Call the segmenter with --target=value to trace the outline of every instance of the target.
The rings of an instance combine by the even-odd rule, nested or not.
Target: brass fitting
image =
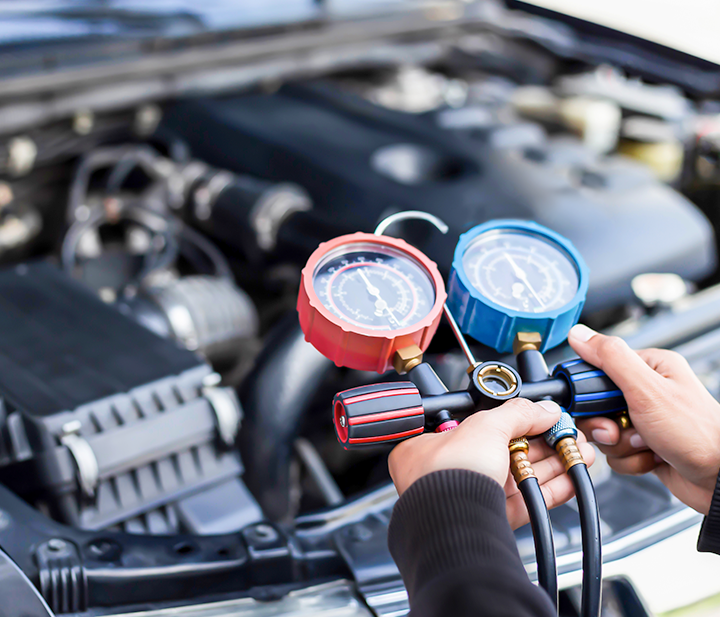
[[[511,440],[509,444],[511,470],[516,483],[517,484],[529,478],[537,477],[536,476],[528,457],[529,445],[528,440],[524,437]]]
[[[523,450],[527,452],[529,449],[529,443],[526,437],[516,438],[512,439],[509,443],[509,449],[511,453],[518,451]]]
[[[503,365],[489,362],[478,373],[476,377],[476,385],[490,395],[507,396],[513,394],[517,390],[519,385],[518,380],[515,374]],[[498,385],[506,389],[499,392],[490,388],[486,383],[486,380],[493,381]]]
[[[539,350],[542,344],[542,338],[539,332],[518,332],[513,342],[513,352],[516,356],[523,351],[530,350]]]
[[[621,412],[616,419],[618,426],[622,429],[627,429],[632,428],[632,422],[629,416],[628,412]]]
[[[419,346],[413,344],[396,351],[393,357],[393,366],[398,374],[404,374],[422,363],[423,353]]]
[[[573,437],[565,437],[556,443],[555,447],[562,461],[566,471],[576,465],[585,463],[576,441]]]

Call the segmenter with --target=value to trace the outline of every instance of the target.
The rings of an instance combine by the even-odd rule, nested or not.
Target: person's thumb
[[[494,410],[476,415],[484,415],[484,421],[493,426],[509,440],[518,437],[539,435],[548,430],[560,420],[561,410],[558,404],[552,401],[542,401],[534,403],[526,399],[517,398],[509,401]]]
[[[659,376],[648,364],[619,337],[609,336],[598,333],[584,325],[576,325],[570,330],[568,341],[573,349],[585,361],[604,371],[608,376],[622,391],[626,397],[649,391]]]

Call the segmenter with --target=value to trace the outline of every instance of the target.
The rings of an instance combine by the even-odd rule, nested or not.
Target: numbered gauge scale
[[[400,239],[364,233],[357,233],[336,238],[319,246],[309,259],[303,271],[298,304],[300,323],[307,340],[338,365],[361,370],[372,370],[382,373],[392,367],[392,358],[397,350],[414,344],[424,351],[429,344],[438,326],[446,296],[443,282],[435,264],[421,252]]]
[[[542,352],[565,341],[570,328],[577,322],[585,300],[588,284],[588,270],[578,252],[568,240],[544,227],[528,221],[500,220],[477,226],[461,236],[455,252],[449,283],[448,305],[463,332],[500,352],[511,352],[517,332],[538,332],[542,337]]]

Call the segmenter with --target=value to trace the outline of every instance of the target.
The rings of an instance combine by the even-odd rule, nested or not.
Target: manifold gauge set
[[[542,353],[564,342],[580,316],[588,288],[588,268],[571,242],[549,229],[527,220],[495,220],[472,228],[458,239],[447,287],[434,262],[404,240],[384,235],[384,231],[398,220],[415,218],[429,221],[445,234],[448,228],[438,218],[423,212],[404,212],[385,219],[373,234],[360,232],[335,238],[318,246],[303,269],[297,308],[305,339],[338,366],[381,374],[393,370],[406,379],[361,386],[335,394],[331,415],[340,444],[347,449],[391,444],[428,432],[452,431],[467,415],[496,407],[515,397],[556,401],[563,410],[561,421],[542,437],[559,455],[575,487],[583,535],[582,617],[599,617],[601,608],[601,550],[600,525],[593,485],[577,445],[574,417],[604,415],[627,421],[627,407],[621,392],[602,371],[576,358],[549,369]],[[549,516],[537,478],[527,462],[528,440],[523,438],[509,442],[511,469],[529,510],[536,550],[538,583],[558,606],[558,588],[554,544]],[[423,358],[444,315],[468,361],[469,387],[452,393]],[[465,336],[502,354],[515,353],[514,365],[496,360],[477,362]]]

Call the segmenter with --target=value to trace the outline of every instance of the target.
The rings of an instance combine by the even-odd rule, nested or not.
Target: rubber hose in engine
[[[306,191],[298,185],[291,183],[274,183],[222,170],[209,169],[192,193],[190,209],[196,224],[214,238],[242,250],[250,261],[255,261],[263,254],[274,250],[280,228],[288,218],[299,212],[306,212],[312,208],[312,202]]]
[[[246,470],[244,479],[268,517],[276,521],[286,519],[291,513],[291,499],[290,466],[293,453],[293,443],[299,431],[303,418],[314,398],[317,390],[335,365],[306,342],[295,313],[278,324],[268,337],[264,350],[258,359],[255,368],[245,380],[240,395],[245,415],[240,437],[241,450]]]

